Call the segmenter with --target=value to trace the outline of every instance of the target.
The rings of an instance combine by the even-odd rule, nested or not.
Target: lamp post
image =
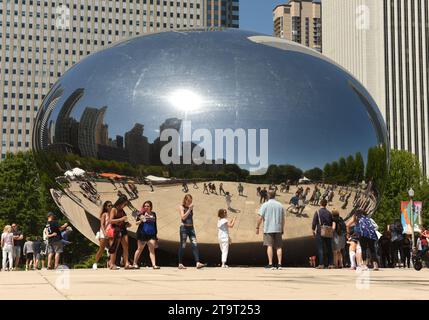
[[[412,247],[412,252],[416,251],[415,250],[415,245],[414,228],[414,207],[413,203],[414,191],[411,187],[408,192],[408,194],[410,198],[411,211],[410,214],[411,223]]]

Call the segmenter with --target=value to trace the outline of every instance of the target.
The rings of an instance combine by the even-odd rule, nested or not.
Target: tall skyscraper
[[[285,4],[279,5],[274,8],[273,13],[274,35],[278,37],[297,42],[321,52],[322,50],[322,35],[321,30],[322,26],[321,21],[321,5],[320,0],[290,0]]]
[[[0,5],[0,105],[3,113],[0,128],[2,143],[0,147],[1,158],[4,158],[7,152],[31,149],[33,121],[43,98],[58,78],[71,66],[87,55],[101,49],[109,44],[135,35],[172,29],[212,27],[239,27],[239,0],[233,0],[61,0],[1,0]]]
[[[420,160],[423,170],[427,175],[429,168],[429,95],[429,0],[323,0],[322,20],[323,28],[323,53],[344,67],[359,79],[367,88],[377,103],[387,123],[392,148],[413,152]]]

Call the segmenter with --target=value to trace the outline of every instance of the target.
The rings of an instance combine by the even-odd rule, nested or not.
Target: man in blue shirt
[[[278,261],[277,269],[282,269],[282,246],[283,242],[282,237],[284,230],[285,219],[283,205],[279,202],[275,200],[275,190],[270,190],[268,193],[269,201],[265,203],[260,207],[256,230],[256,234],[259,234],[259,229],[262,222],[264,222],[264,245],[267,246],[267,254],[269,263],[265,268],[276,269],[276,268],[273,264],[273,248],[276,248],[276,250]]]

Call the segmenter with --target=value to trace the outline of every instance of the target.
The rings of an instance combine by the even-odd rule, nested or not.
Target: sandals
[[[113,270],[120,270],[120,267],[115,265],[116,266],[112,266],[108,269]]]
[[[129,270],[134,270],[135,268],[135,267],[131,265],[128,265],[124,267],[124,269]]]

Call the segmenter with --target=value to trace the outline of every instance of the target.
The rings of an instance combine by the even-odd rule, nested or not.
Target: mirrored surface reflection
[[[44,100],[36,121],[33,142],[40,168],[52,182],[52,194],[59,208],[84,235],[95,242],[100,207],[105,200],[115,201],[120,195],[125,195],[130,201],[126,211],[129,216],[131,236],[136,234],[135,216],[145,200],[151,200],[158,217],[158,234],[161,250],[174,255],[178,252],[179,207],[186,192],[194,197],[194,222],[202,256],[218,258],[217,210],[228,207],[229,217],[237,216],[237,223],[230,233],[234,246],[230,255],[231,263],[248,264],[263,263],[262,235],[255,235],[255,220],[260,205],[267,200],[267,190],[276,190],[276,199],[283,204],[286,211],[285,245],[288,249],[287,263],[299,264],[315,250],[308,240],[311,236],[311,221],[323,197],[329,202],[328,209],[336,208],[344,218],[358,208],[371,213],[376,209],[382,191],[388,160],[386,129],[377,107],[368,93],[354,78],[339,67],[314,51],[289,42],[238,30],[167,32],[134,38],[89,56],[72,68],[58,81]],[[261,249],[261,255],[255,254],[255,248]]]

